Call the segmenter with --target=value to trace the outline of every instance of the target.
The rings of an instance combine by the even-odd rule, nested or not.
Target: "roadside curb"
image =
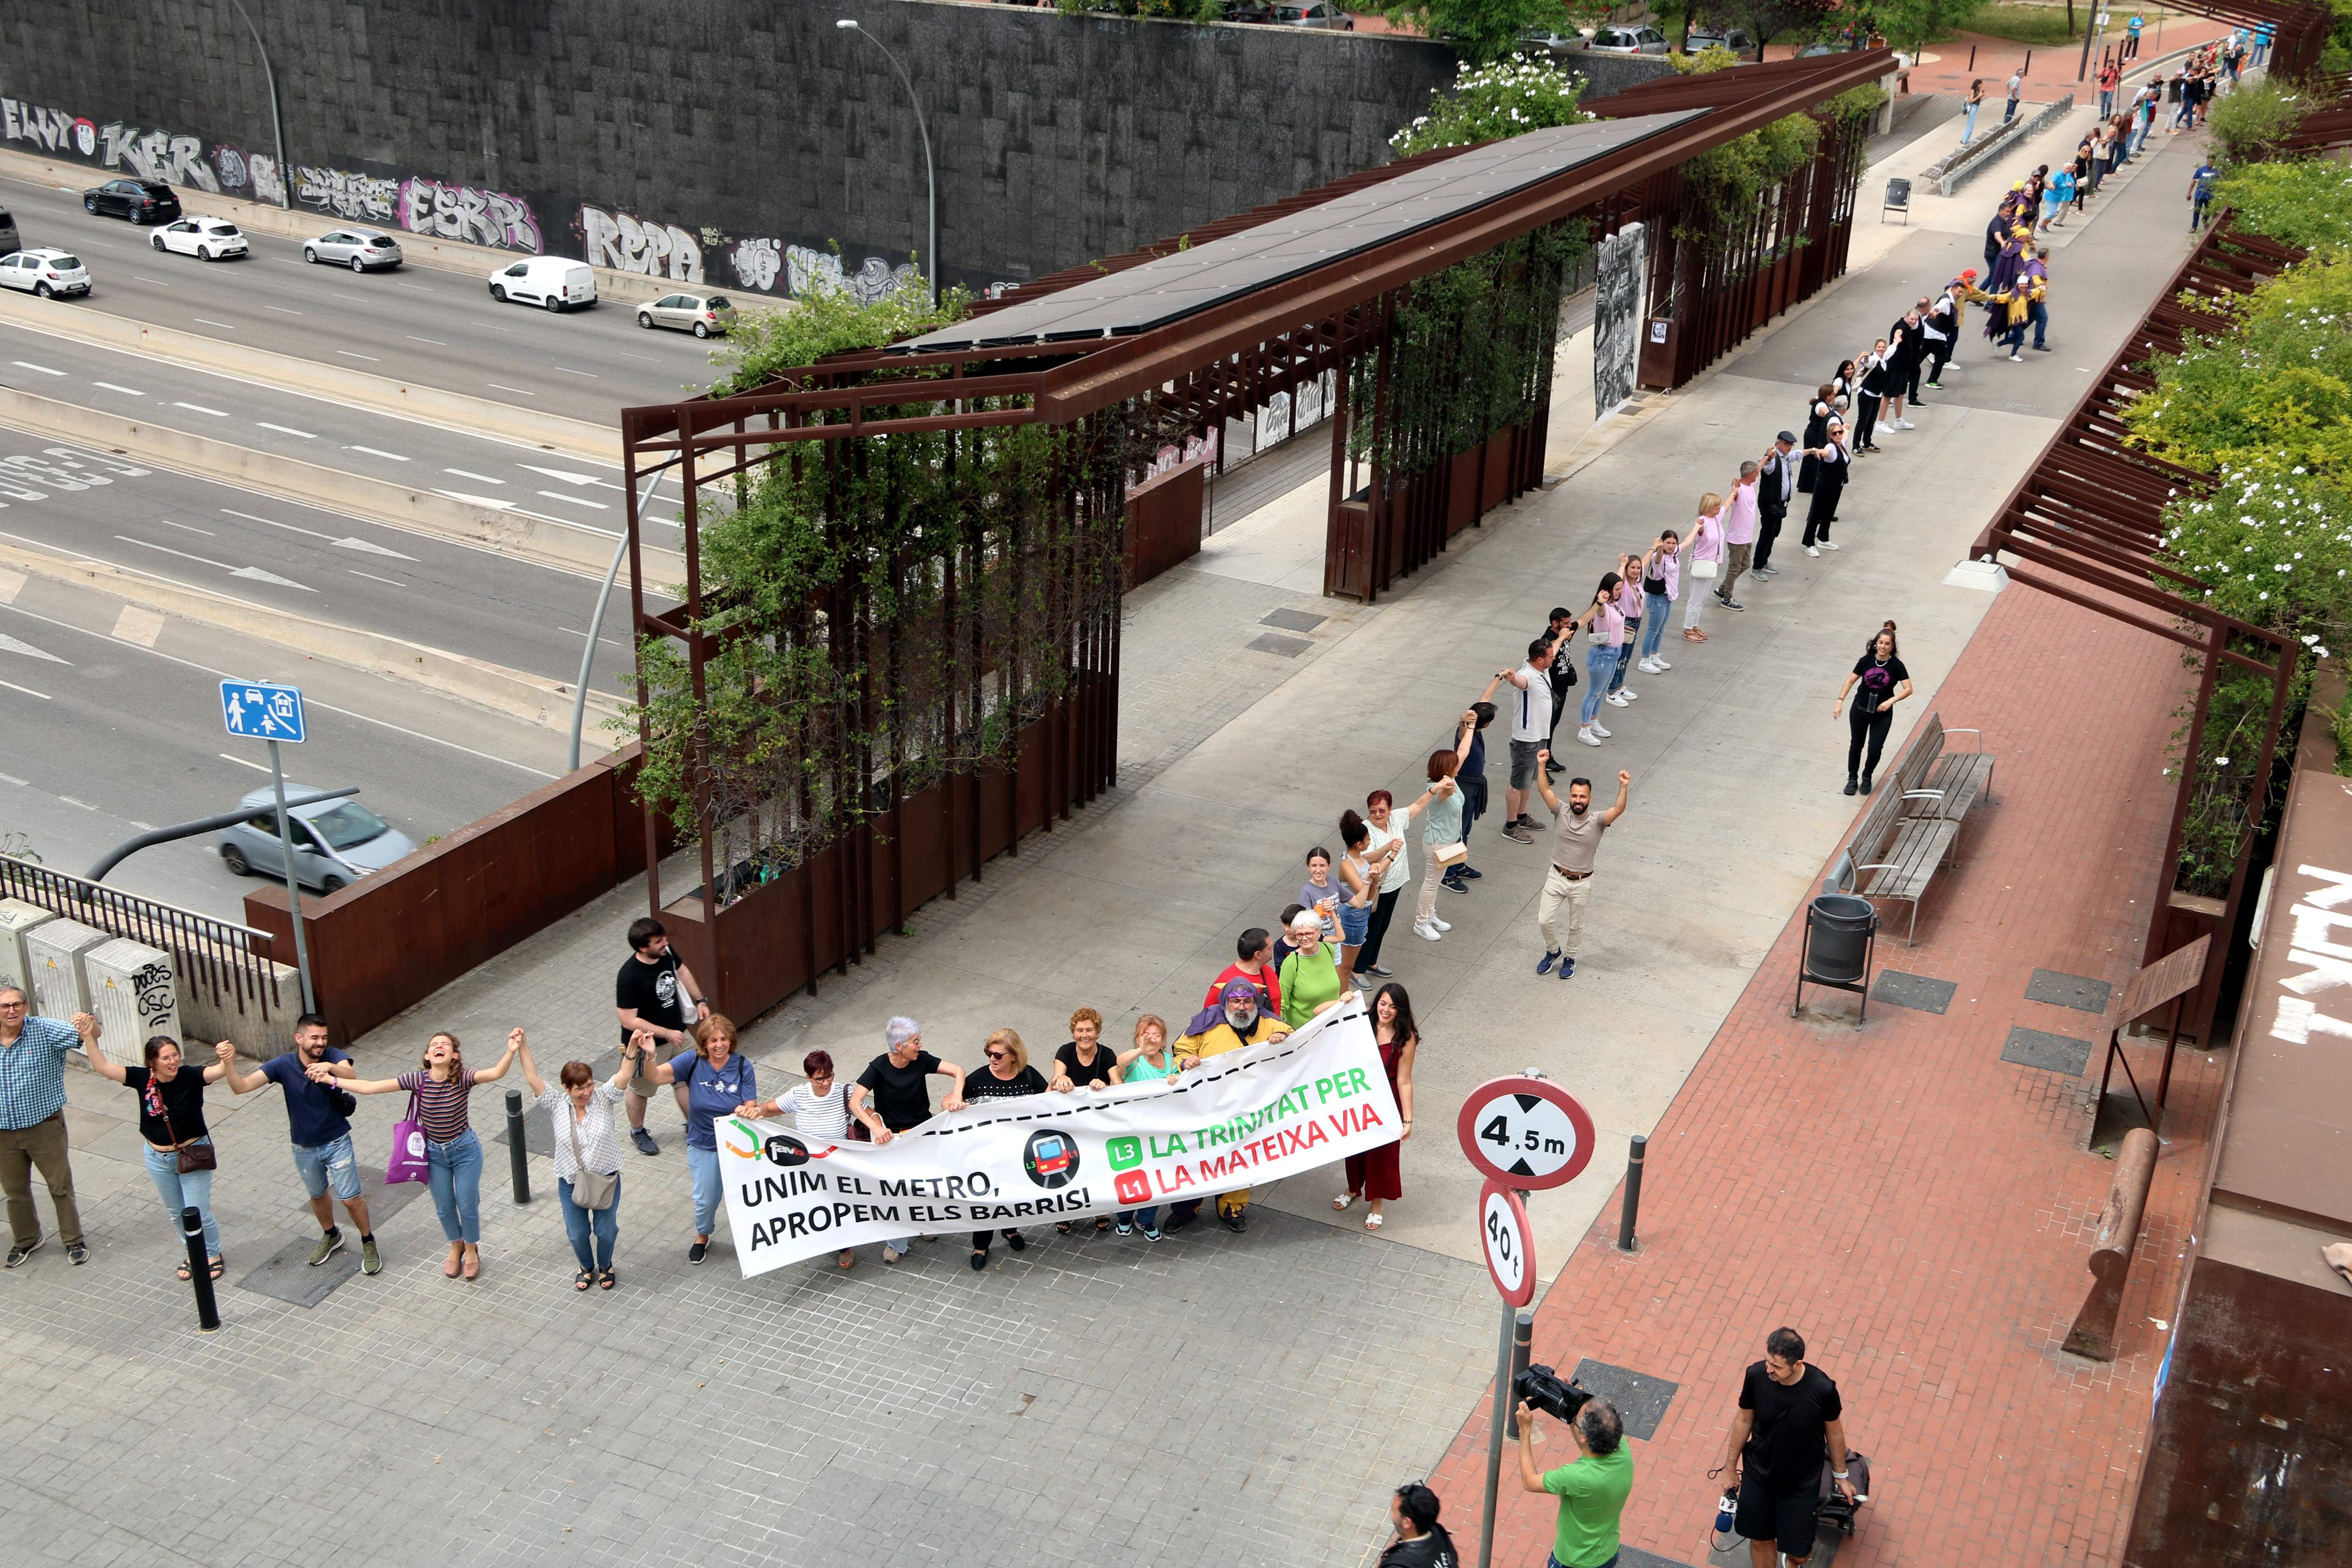
[[[405,682],[520,719],[551,731],[569,733],[574,687],[559,681],[403,640],[292,614],[215,593],[149,578],[107,563],[55,555],[10,539],[0,538],[0,565],[39,577],[82,586],[194,623],[274,643],[305,655]],[[614,715],[622,710],[618,700],[591,689],[587,706],[598,716]]]
[[[163,362],[215,371],[450,429],[485,434],[526,446],[608,464],[615,464],[620,447],[619,429],[561,416],[540,416],[511,405],[325,364],[230,342],[100,312],[33,301],[12,294],[0,297],[0,321],[93,346],[148,354]]]
[[[601,579],[609,566],[616,541],[610,533],[460,501],[432,491],[406,488],[0,385],[0,421],[33,433],[100,447],[194,477],[243,487],[261,494],[365,519],[416,533],[482,547],[521,560]],[[682,555],[647,546],[641,552],[648,581],[678,581],[685,576]]]

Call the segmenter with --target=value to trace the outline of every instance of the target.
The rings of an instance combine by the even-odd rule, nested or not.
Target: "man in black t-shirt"
[[[690,1027],[710,1015],[702,989],[669,946],[665,928],[659,921],[647,917],[634,921],[627,933],[633,955],[621,965],[615,985],[615,1011],[623,1046],[640,1029],[651,1033],[667,1048],[643,1061],[646,1068],[693,1047]],[[644,1125],[647,1100],[656,1086],[641,1073],[627,1085],[626,1104],[632,1142],[642,1154],[656,1155],[659,1147]],[[688,1085],[681,1081],[672,1087],[683,1117],[687,1112]]]
[[[1736,1531],[1749,1542],[1752,1568],[1775,1568],[1776,1552],[1785,1554],[1788,1568],[1801,1568],[1813,1552],[1822,1468],[1826,1460],[1838,1488],[1852,1501],[1857,1491],[1848,1478],[1848,1452],[1842,1424],[1842,1402],[1832,1380],[1804,1363],[1805,1342],[1794,1330],[1783,1326],[1768,1336],[1765,1359],[1747,1368],[1739,1400],[1739,1411],[1728,1436],[1724,1464],[1738,1479]]]
[[[923,1047],[919,1023],[904,1016],[892,1017],[886,1026],[887,1052],[873,1058],[849,1092],[850,1113],[869,1129],[875,1144],[887,1144],[898,1134],[926,1122],[931,1115],[926,1078],[934,1074],[947,1078],[951,1085],[940,1108],[950,1112],[963,1108],[964,1068],[945,1062]],[[909,1236],[883,1242],[883,1262],[893,1265],[906,1254],[916,1237]]]

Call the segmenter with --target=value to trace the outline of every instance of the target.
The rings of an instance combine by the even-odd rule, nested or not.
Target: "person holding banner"
[[[1167,1042],[1167,1025],[1158,1016],[1146,1014],[1139,1018],[1135,1027],[1133,1048],[1118,1056],[1119,1081],[1127,1083],[1150,1082],[1173,1078],[1182,1070],[1182,1064]],[[1155,1205],[1119,1214],[1116,1224],[1118,1236],[1130,1235],[1130,1225],[1139,1225],[1148,1240],[1157,1243],[1165,1237],[1158,1226],[1159,1206]],[[1237,983],[1250,984],[1245,978]]]
[[[1397,1142],[1345,1157],[1347,1190],[1332,1203],[1336,1212],[1346,1212],[1360,1194],[1368,1200],[1370,1211],[1363,1226],[1369,1231],[1378,1231],[1383,1224],[1383,1203],[1401,1197],[1401,1142],[1412,1135],[1413,1096],[1412,1070],[1419,1037],[1405,988],[1391,981],[1381,987],[1373,1003],[1373,1034],[1403,1124]]]
[[[1073,1038],[1056,1049],[1049,1088],[1053,1092],[1073,1092],[1081,1086],[1096,1089],[1118,1084],[1117,1054],[1099,1043],[1102,1021],[1100,1012],[1090,1006],[1080,1006],[1069,1018]],[[1111,1216],[1097,1215],[1093,1226],[1098,1233],[1112,1229]],[[1057,1232],[1070,1235],[1074,1226],[1066,1221],[1056,1224]]]
[[[619,1128],[625,1121],[625,1087],[631,1079],[631,1064],[625,1060],[608,1083],[597,1084],[587,1062],[568,1060],[559,1071],[559,1087],[551,1088],[537,1070],[522,1031],[516,1031],[521,1073],[538,1106],[550,1115],[559,1203],[567,1235],[579,1264],[572,1289],[584,1292],[593,1284],[610,1291],[616,1284],[612,1266],[615,1245],[622,1158]],[[592,1195],[586,1188],[605,1187],[608,1191]],[[588,1207],[599,1195],[604,1199],[602,1207]]]
[[[1206,1011],[1192,1021],[1192,1031],[1177,1042],[1176,1050],[1181,1070],[1191,1070],[1206,1058],[1263,1042],[1283,1038],[1292,1031],[1287,1023],[1260,1013],[1255,990],[1244,981],[1230,982],[1223,992],[1221,1019]],[[1307,1017],[1339,1000],[1336,971],[1329,967],[1328,955],[1320,949],[1320,922],[1311,910],[1302,910],[1290,929],[1290,939],[1298,948],[1285,963],[1284,991],[1294,995],[1301,975],[1293,975],[1291,966],[1306,959],[1320,974],[1325,1001],[1309,1008]],[[1247,1230],[1246,1211],[1252,1190],[1246,1187],[1217,1194],[1219,1219],[1237,1235]],[[1167,1231],[1181,1229],[1196,1218],[1202,1200],[1195,1199],[1172,1204]]]
[[[714,1122],[720,1116],[745,1113],[757,1100],[755,1069],[739,1051],[736,1027],[727,1016],[714,1012],[693,1026],[694,1048],[643,1071],[644,1080],[656,1084],[685,1084],[688,1089],[687,1154],[692,1180],[695,1238],[688,1249],[688,1262],[698,1265],[706,1259],[723,1192]],[[625,1054],[635,1059],[650,1048],[653,1040],[642,1033],[634,1038]]]
[[[833,1144],[851,1140],[850,1089],[845,1085],[836,1089],[835,1062],[827,1050],[816,1049],[805,1054],[803,1066],[805,1082],[752,1110],[752,1115],[777,1120],[789,1113],[797,1131]],[[836,1255],[837,1266],[845,1270],[855,1267],[855,1249],[844,1249]],[[864,1124],[859,1122],[856,1141],[867,1141],[871,1135]]]
[[[961,1090],[966,1102],[980,1100],[1007,1099],[1048,1093],[1047,1080],[1029,1063],[1025,1046],[1016,1031],[1002,1027],[990,1035],[984,1043],[985,1068],[965,1076]],[[971,1232],[971,1267],[975,1273],[986,1269],[992,1236],[989,1228]],[[1018,1227],[1006,1227],[1000,1232],[1014,1252],[1025,1251],[1027,1242]],[[1109,1062],[1109,1053],[1102,1052],[1102,1060]]]
[[[851,1091],[850,1114],[868,1128],[876,1145],[889,1143],[897,1134],[921,1124],[931,1117],[926,1078],[934,1074],[948,1078],[951,1086],[940,1108],[950,1112],[962,1108],[966,1070],[959,1065],[947,1063],[922,1047],[919,1024],[908,1016],[897,1016],[886,1024],[886,1052],[872,1060]],[[883,1263],[893,1266],[906,1255],[916,1237],[909,1235],[883,1242]]]
[[[1320,921],[1311,910],[1303,910],[1290,923],[1287,936],[1293,951],[1281,963],[1278,973],[1283,998],[1282,1023],[1291,1029],[1304,1025],[1308,1019],[1338,1004],[1347,989],[1329,946],[1324,942]],[[1226,1006],[1230,1012],[1232,990],[1230,984],[1226,990]]]

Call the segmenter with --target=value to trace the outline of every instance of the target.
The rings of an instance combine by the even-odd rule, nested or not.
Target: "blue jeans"
[[[1975,125],[1980,104],[1972,103],[1968,105],[1964,110],[1964,120],[1963,133],[1960,145],[1967,146],[1972,138]]]
[[[714,1234],[713,1226],[722,1196],[722,1184],[718,1154],[715,1148],[704,1149],[689,1145],[686,1151],[692,1184],[692,1199],[695,1215],[694,1226],[696,1236],[709,1237]]]
[[[1581,725],[1589,727],[1597,716],[1610,679],[1615,674],[1619,650],[1615,647],[1591,644],[1587,652],[1587,684],[1581,709]]]
[[[1132,1211],[1133,1223],[1146,1230],[1156,1228],[1159,1214],[1159,1205],[1150,1205]],[[1129,1216],[1123,1215],[1119,1217],[1123,1220]]]
[[[2113,113],[2114,91],[2110,89],[2101,89],[2098,95],[2098,119],[2103,121],[2110,118]]]
[[[616,1176],[613,1203],[603,1210],[590,1211],[573,1202],[571,1180],[559,1177],[557,1184],[560,1204],[567,1233],[577,1259],[583,1269],[610,1269],[617,1234],[619,1187]]]
[[[2192,218],[2189,232],[2194,233],[2203,226],[2210,198],[2201,197],[2192,199]]]
[[[1643,660],[1654,657],[1661,645],[1666,629],[1666,621],[1671,610],[1672,602],[1663,595],[1644,593],[1644,614],[1640,656]]]
[[[328,1144],[317,1146],[291,1145],[293,1158],[310,1197],[315,1199],[324,1196],[331,1190],[335,1198],[348,1204],[361,1195],[362,1188],[352,1136],[348,1131]]]
[[[215,1171],[178,1172],[176,1151],[159,1151],[149,1145],[145,1150],[146,1169],[165,1207],[174,1240],[183,1239],[181,1218],[183,1208],[193,1206],[199,1211],[207,1258],[219,1258],[223,1253],[210,1199]],[[194,1144],[211,1147],[209,1137],[190,1141]]]
[[[480,1142],[470,1129],[446,1143],[426,1140],[428,1187],[446,1241],[479,1244],[479,1181],[483,1162]]]
[[[1640,628],[1629,624],[1626,633],[1626,640],[1619,645],[1613,671],[1610,681],[1609,689],[1612,694],[1622,687],[1626,671],[1632,661],[1634,649],[1635,634]]]
[[[2006,99],[2002,123],[2006,125],[2013,119],[2019,105],[2019,99]]]

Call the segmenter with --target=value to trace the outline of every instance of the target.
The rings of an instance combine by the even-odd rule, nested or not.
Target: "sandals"
[[[590,1289],[593,1279],[592,1270],[584,1268],[575,1272],[573,1289],[577,1291],[584,1292]]]
[[[189,1264],[184,1260],[178,1264],[175,1269],[175,1277],[179,1281],[185,1282],[192,1280],[193,1275]],[[215,1273],[215,1278],[219,1277]]]
[[[845,1250],[836,1257],[837,1267],[845,1271],[854,1268],[856,1261],[855,1250]]]
[[[1112,1228],[1112,1220],[1108,1216],[1097,1216],[1094,1222],[1094,1228],[1097,1233],[1107,1233]]]
[[[1055,1226],[1057,1233],[1066,1236],[1072,1233],[1073,1226],[1068,1222],[1057,1222]]]
[[[1378,1231],[1382,1227],[1383,1216],[1379,1214],[1370,1214],[1364,1221],[1364,1228],[1368,1231]]]
[[[600,1289],[612,1290],[616,1283],[614,1271],[608,1268],[599,1273],[598,1283]]]
[[[225,1276],[226,1263],[225,1257],[215,1257],[209,1260],[207,1268],[210,1279],[217,1282]]]
[[[1335,1198],[1332,1202],[1332,1206],[1335,1212],[1345,1212],[1350,1208],[1358,1194],[1351,1191]]]

